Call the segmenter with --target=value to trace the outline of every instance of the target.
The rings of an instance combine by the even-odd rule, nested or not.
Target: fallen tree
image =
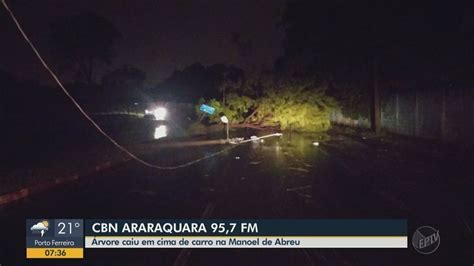
[[[225,104],[216,99],[205,100],[201,99],[196,107],[196,111],[200,113],[199,106],[204,103],[213,106],[216,110],[214,114],[208,117],[209,124],[220,123],[220,118],[223,114],[228,117],[231,128],[243,128],[262,129],[273,127],[283,130],[308,131],[310,132],[327,130],[330,125],[329,115],[332,109],[336,107],[336,102],[330,97],[326,95],[324,88],[312,86],[311,84],[299,83],[294,82],[284,84],[279,86],[275,85],[265,88],[262,96],[258,97],[251,97],[235,93],[231,93],[227,95]]]

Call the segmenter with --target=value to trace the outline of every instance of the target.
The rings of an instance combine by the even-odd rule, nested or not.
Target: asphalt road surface
[[[220,155],[188,167],[172,171],[151,169],[134,162],[129,162],[36,195],[0,210],[0,265],[172,265],[176,263],[183,265],[474,265],[473,232],[474,220],[472,154],[467,151],[447,149],[434,144],[402,139],[363,138],[359,135],[332,134],[329,139],[322,139],[317,135],[301,135],[291,134],[282,138],[268,139],[263,143],[251,143],[239,146]],[[408,218],[409,239],[418,226],[429,225],[439,229],[441,240],[440,248],[432,255],[419,255],[409,243],[409,249],[141,249],[85,249],[85,260],[58,261],[54,260],[25,260],[25,218],[51,218],[296,218]],[[155,151],[144,158],[158,164],[170,165],[185,162],[224,148],[218,145],[208,147],[178,148]],[[312,145],[312,141],[321,141],[319,146]]]

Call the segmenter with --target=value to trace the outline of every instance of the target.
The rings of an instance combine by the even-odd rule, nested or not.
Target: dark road
[[[181,266],[246,265],[265,266],[474,266],[474,5],[469,0],[460,2],[267,0],[131,1],[0,0],[1,41],[0,92],[0,266],[83,266],[149,266],[166,265]]]
[[[191,166],[171,171],[151,169],[134,162],[129,162],[33,196],[1,210],[0,215],[2,242],[0,249],[0,262],[1,266],[14,265],[171,265],[176,262],[188,265],[406,265],[473,265],[474,253],[472,227],[474,223],[472,189],[473,182],[468,153],[452,153],[442,150],[433,152],[436,146],[419,144],[409,140],[393,141],[332,134],[329,139],[322,139],[317,135],[299,135],[293,134],[259,143],[244,144],[220,155]],[[418,226],[430,225],[440,229],[441,245],[436,253],[426,256],[416,253],[410,242],[407,249],[223,249],[192,250],[166,249],[143,250],[139,249],[86,249],[84,260],[59,261],[25,260],[24,226],[25,218],[49,218],[281,218],[407,218],[409,239]],[[170,165],[188,161],[224,148],[223,146],[193,148],[163,149],[148,155],[144,158],[156,164]],[[319,146],[312,145],[312,141],[321,141]]]

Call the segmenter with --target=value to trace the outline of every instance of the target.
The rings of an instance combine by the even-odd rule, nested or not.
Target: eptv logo
[[[420,226],[414,233],[412,239],[412,244],[417,252],[424,254],[430,254],[436,251],[440,244],[440,238],[439,231],[434,228],[430,226]]]

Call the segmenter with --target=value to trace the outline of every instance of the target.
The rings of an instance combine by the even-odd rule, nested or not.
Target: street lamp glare
[[[222,123],[226,124],[230,123],[229,122],[228,118],[224,115],[225,116],[221,116],[220,119]]]
[[[224,115],[220,117],[221,122],[225,124],[226,124],[226,138],[228,142],[229,140],[229,122],[228,118]]]
[[[165,120],[166,114],[167,116],[167,112],[166,108],[162,107],[159,107],[154,110],[153,109],[153,114],[156,120]]]

